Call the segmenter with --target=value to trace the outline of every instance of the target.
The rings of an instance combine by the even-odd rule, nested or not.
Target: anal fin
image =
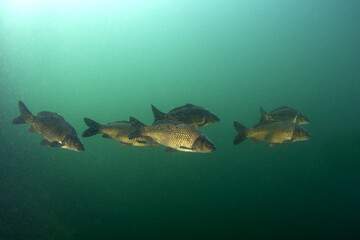
[[[62,147],[62,144],[56,141],[51,142],[45,139],[41,141],[40,145],[45,146],[58,148]]]
[[[102,137],[105,138],[112,139],[112,137],[106,134],[103,134]]]
[[[127,143],[123,143],[122,141],[121,145],[124,146],[132,146],[132,144]]]
[[[260,140],[253,138],[252,139],[252,145],[255,145],[259,143],[260,141]]]
[[[50,146],[51,142],[47,141],[49,140],[43,139],[40,144],[42,146]]]
[[[27,130],[31,133],[36,133],[36,132],[33,126],[30,126],[29,130]]]

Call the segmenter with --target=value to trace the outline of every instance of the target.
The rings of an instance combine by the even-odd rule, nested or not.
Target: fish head
[[[198,137],[193,144],[192,148],[193,148],[195,152],[200,152],[204,153],[211,152],[215,151],[216,149],[214,145],[205,135],[202,135]]]
[[[303,128],[299,126],[298,126],[296,127],[295,128],[293,133],[293,137],[294,141],[302,141],[309,140],[311,137],[309,133]]]
[[[219,122],[220,120],[217,116],[209,112],[208,113],[203,115],[199,120],[200,120],[199,123],[196,127],[202,127],[206,126]]]
[[[62,144],[64,145],[61,147],[70,150],[72,150],[80,152],[83,152],[85,150],[83,145],[78,136],[76,135],[67,135],[63,141]]]
[[[302,125],[307,124],[309,124],[310,120],[306,117],[304,115],[300,114],[298,117],[298,124]]]
[[[210,124],[219,122],[220,120],[215,114],[209,113],[208,117],[207,115],[207,120],[209,123]]]

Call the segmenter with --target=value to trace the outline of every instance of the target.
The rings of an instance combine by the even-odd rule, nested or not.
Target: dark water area
[[[360,4],[356,1],[155,1],[17,1],[2,1],[0,12],[0,239],[8,240],[15,239],[359,239],[360,209],[360,94],[360,14]],[[81,134],[87,127],[83,121],[84,116],[103,123],[129,119],[131,115],[150,125],[153,120],[150,103],[165,112],[187,103],[204,106],[220,118],[220,122],[200,129],[214,142],[217,150],[208,154],[180,152],[166,153],[164,147],[125,147],[118,142],[97,136],[81,139],[85,147],[84,153],[40,146],[42,136],[28,132],[29,125],[14,125],[10,122],[19,115],[18,100],[23,101],[33,113],[46,110],[60,113]],[[310,140],[272,148],[263,142],[253,146],[249,139],[234,147],[233,142],[236,133],[233,124],[235,120],[250,128],[260,120],[260,107],[268,111],[284,105],[295,107],[310,119],[310,124],[304,126],[312,136]]]

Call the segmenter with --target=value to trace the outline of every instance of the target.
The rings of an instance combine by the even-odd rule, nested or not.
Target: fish
[[[287,145],[293,142],[309,140],[311,137],[309,133],[302,127],[296,123],[288,122],[274,122],[258,126],[252,129],[248,129],[236,121],[234,121],[235,128],[238,133],[234,140],[234,145],[236,145],[248,138],[253,138],[253,145],[263,141],[270,143],[270,147],[274,147],[280,144],[284,144]]]
[[[40,145],[58,148],[62,148],[75,151],[82,152],[85,150],[83,145],[78,136],[75,130],[62,116],[57,113],[46,111],[39,112],[37,115],[33,115],[22,101],[19,101],[18,104],[21,115],[12,121],[13,124],[30,124],[29,132],[39,134],[44,137]]]
[[[102,133],[104,138],[109,138],[121,142],[123,146],[159,146],[160,144],[155,141],[150,137],[142,136],[133,139],[129,139],[128,135],[132,132],[136,130],[129,121],[121,121],[113,122],[106,124],[101,124],[95,121],[88,118],[84,118],[84,122],[86,123],[89,128],[83,132],[82,137],[88,137],[93,136],[97,134]]]
[[[191,152],[207,153],[215,151],[216,147],[206,135],[194,127],[180,122],[170,121],[164,121],[151,126],[147,126],[136,119],[130,116],[130,121],[137,130],[128,135],[130,139],[137,138],[141,136],[145,136],[150,137],[160,144],[166,146],[166,152],[172,152],[178,150],[178,151]]]
[[[155,106],[151,105],[155,120],[154,119],[154,123],[160,120],[168,120],[181,122],[192,126],[197,128],[207,126],[219,122],[220,120],[218,117],[206,109],[202,107],[191,104],[184,104],[186,105],[172,109],[168,113],[164,113],[157,109]]]
[[[261,106],[260,108],[261,118],[258,124],[257,123],[254,127],[264,124],[265,124],[278,121],[283,122],[292,122],[301,125],[309,124],[310,120],[297,110],[296,109],[285,106],[284,106],[274,110],[269,113],[265,112],[263,108]]]

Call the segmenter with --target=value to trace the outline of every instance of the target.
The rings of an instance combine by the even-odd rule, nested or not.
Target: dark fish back
[[[168,114],[173,113],[171,112],[175,113],[173,112],[188,110],[190,108],[198,107],[192,104],[185,104],[185,105],[178,107],[175,108],[169,111]]]

